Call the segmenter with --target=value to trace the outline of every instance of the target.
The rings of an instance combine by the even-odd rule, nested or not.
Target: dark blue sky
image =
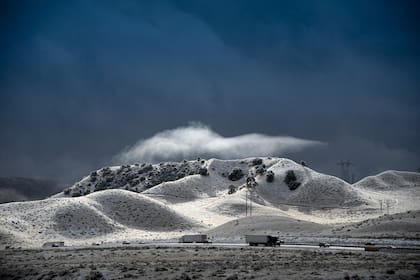
[[[226,137],[255,132],[271,135],[287,135],[326,142],[327,147],[286,155],[296,160],[305,159],[317,170],[338,174],[337,160],[348,159],[356,163],[354,172],[358,178],[387,169],[417,170],[420,166],[420,83],[419,6],[416,1],[142,1],[81,1],[1,1],[0,20],[1,43],[0,50],[0,176],[28,176],[53,178],[66,182],[74,181],[93,169],[106,165],[125,147],[163,130],[185,125],[190,121],[200,121]]]

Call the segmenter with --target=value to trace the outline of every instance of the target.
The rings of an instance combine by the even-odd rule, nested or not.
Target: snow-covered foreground
[[[247,231],[254,232],[264,232],[281,235],[319,236],[323,235],[356,236],[387,236],[398,227],[398,237],[419,238],[418,213],[420,209],[420,173],[389,171],[362,180],[352,185],[332,176],[325,175],[287,159],[277,158],[249,158],[240,160],[201,160],[178,163],[164,163],[157,165],[137,165],[106,168],[93,172],[69,189],[48,199],[38,201],[9,203],[0,205],[0,238],[2,246],[37,247],[48,241],[64,241],[68,245],[88,245],[92,243],[173,239],[187,233],[207,233],[213,236],[228,236],[232,238]],[[244,219],[247,190],[246,183],[247,177],[255,177],[256,185],[252,193],[252,221]],[[376,219],[386,213],[393,214],[408,212],[397,217],[393,215]],[[368,219],[372,222],[360,223]]]

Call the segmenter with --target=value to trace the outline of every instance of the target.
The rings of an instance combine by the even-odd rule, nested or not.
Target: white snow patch
[[[60,194],[52,198],[37,201],[8,203],[0,205],[0,247],[8,245],[28,247],[37,247],[48,241],[65,241],[67,245],[90,245],[91,243],[153,240],[162,239],[173,239],[188,233],[204,233],[221,225],[245,217],[246,176],[255,176],[257,184],[252,196],[253,218],[259,225],[270,224],[270,221],[277,221],[274,230],[287,220],[296,229],[301,228],[303,236],[307,229],[317,229],[317,225],[304,226],[300,227],[297,220],[323,225],[340,224],[347,224],[381,216],[386,213],[392,214],[405,212],[411,210],[420,210],[420,174],[391,171],[367,178],[353,185],[348,184],[338,178],[320,173],[287,159],[266,157],[258,160],[251,158],[236,160],[222,160],[212,159],[197,163],[208,170],[208,175],[193,174],[171,181],[161,183],[140,193],[117,189],[111,189],[100,191],[84,196],[70,198]],[[285,181],[286,174],[292,170],[300,186],[292,191]],[[228,174],[235,168],[241,169],[245,176],[234,182],[228,178]],[[131,176],[142,166],[126,168],[127,176]],[[79,184],[82,189],[92,182],[87,176]],[[274,182],[268,182],[266,174],[271,170],[274,174]],[[229,185],[234,185],[237,191],[228,195]],[[113,167],[112,171],[117,172],[121,167]],[[98,172],[98,181],[104,172]],[[380,200],[384,206],[380,209]],[[261,174],[259,168],[265,169]],[[389,205],[386,209],[385,202]]]

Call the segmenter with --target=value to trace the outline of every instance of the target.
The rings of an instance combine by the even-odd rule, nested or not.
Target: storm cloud
[[[172,161],[178,161],[184,159],[192,159],[197,157],[227,159],[235,159],[256,156],[266,156],[281,155],[287,152],[292,152],[301,151],[306,148],[322,145],[325,144],[320,142],[284,136],[269,136],[261,134],[248,134],[232,137],[224,137],[216,133],[206,126],[201,124],[193,124],[188,126],[161,132],[147,139],[139,141],[137,144],[116,156],[116,160],[120,163],[147,162]]]
[[[216,1],[169,0],[165,1],[46,1],[41,3],[32,1],[1,1],[0,30],[3,38],[0,50],[0,176],[23,176],[52,178],[70,184],[95,169],[111,164],[120,151],[141,139],[149,139],[195,120],[207,124],[216,135],[232,142],[239,135],[292,135],[298,139],[311,139],[329,144],[301,150],[284,151],[284,155],[296,160],[304,160],[319,171],[339,175],[338,161],[350,159],[359,178],[387,169],[417,170],[420,166],[420,121],[419,42],[418,1]],[[145,152],[146,158],[156,159]],[[182,149],[176,155],[183,156]]]

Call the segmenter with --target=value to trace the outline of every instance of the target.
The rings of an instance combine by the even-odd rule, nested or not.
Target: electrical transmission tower
[[[386,204],[387,212],[388,216],[390,212],[389,210],[391,205],[391,201],[390,200],[386,200]]]
[[[350,167],[354,164],[348,160],[346,161],[341,160],[341,161],[337,163],[341,168],[341,178],[346,181],[350,183],[354,183],[352,181],[353,178],[350,175]]]
[[[255,188],[258,184],[255,180],[255,178],[253,177],[248,177],[246,183],[246,216],[248,216],[248,212],[250,217],[251,215],[252,217],[252,195]],[[248,205],[249,207],[249,212],[248,210]],[[249,199],[249,204],[248,202]]]

